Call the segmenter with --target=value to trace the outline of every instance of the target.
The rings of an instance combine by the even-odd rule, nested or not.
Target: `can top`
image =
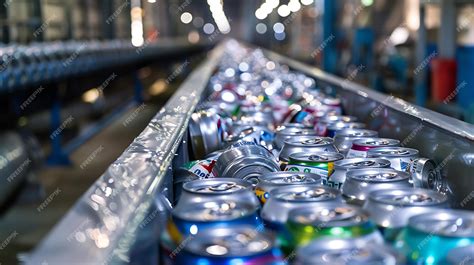
[[[358,169],[350,170],[346,173],[347,178],[361,182],[378,183],[387,183],[392,182],[407,181],[409,178],[409,174],[406,172],[399,171],[389,168],[370,168],[368,169]]]
[[[172,213],[173,217],[189,221],[207,222],[218,221],[226,221],[238,219],[255,213],[256,209],[253,205],[240,202],[231,201],[225,200],[218,200],[216,201],[190,204],[178,210],[174,210]]]
[[[430,213],[417,215],[409,219],[409,226],[410,228],[434,235],[439,235],[449,237],[467,237],[474,238],[474,213],[470,211],[446,209],[441,209],[434,213]]]
[[[303,147],[315,147],[329,145],[329,144],[333,144],[333,139],[332,139],[328,137],[310,137],[312,138],[297,139],[299,138],[287,140],[286,139],[285,144],[286,144],[294,146]]]
[[[378,148],[373,148],[368,151],[367,154],[368,157],[389,157],[387,158],[394,157],[413,157],[418,156],[419,152],[418,150],[412,148],[400,147],[376,147]]]
[[[390,248],[386,246],[364,241],[365,240],[348,238],[349,239],[320,239],[311,241],[308,245],[301,248],[297,253],[297,258],[298,264],[305,265],[344,265],[348,264],[355,265],[365,265],[369,264],[374,265],[383,265],[390,264],[397,265],[403,258]]]
[[[312,129],[308,128],[293,128],[289,127],[291,128],[286,128],[279,130],[277,130],[276,134],[278,135],[291,136],[295,135],[296,136],[317,136],[316,132]]]
[[[297,152],[299,153],[294,153],[289,156],[290,160],[290,164],[293,160],[293,162],[302,163],[319,163],[332,162],[344,159],[344,157],[342,154],[334,152],[313,152],[309,153],[305,152]]]
[[[371,138],[367,138],[355,140],[353,143],[354,146],[367,147],[373,148],[377,147],[390,146],[398,146],[400,143],[400,141],[395,139],[385,138],[379,138],[373,137]]]
[[[348,170],[353,169],[374,168],[386,168],[390,167],[390,161],[385,159],[375,158],[347,158],[342,160],[335,162],[335,166],[336,168],[340,168]]]
[[[337,115],[327,115],[329,116],[324,116],[320,121],[320,122],[325,123],[332,123],[340,121],[347,122],[353,122],[357,121],[357,118],[353,116]]]
[[[356,128],[346,128],[336,132],[335,136],[352,137],[376,137],[378,134],[378,132],[372,130]]]
[[[280,201],[291,202],[326,202],[330,201],[337,200],[342,196],[339,190],[325,186],[319,185],[307,185],[295,185],[273,189],[270,193],[270,197]]]
[[[333,203],[329,203],[314,207],[309,208],[301,207],[291,210],[288,215],[288,222],[292,223],[315,226],[321,227],[342,227],[353,226],[365,223],[369,221],[368,215],[365,211],[358,207],[338,202]]]
[[[367,126],[363,123],[357,122],[351,122],[337,121],[339,122],[331,123],[328,127],[328,129],[331,130],[338,131],[347,128],[354,128],[361,129],[366,127]]]
[[[269,183],[277,185],[305,184],[306,183],[316,183],[321,184],[321,176],[313,173],[305,172],[279,172],[272,172],[266,173],[262,175],[258,178],[259,183]]]
[[[438,206],[446,204],[449,198],[445,195],[432,190],[415,188],[399,188],[397,189],[390,189],[374,191],[369,194],[369,200],[387,205],[393,205],[397,207],[423,207]]]
[[[228,194],[236,192],[243,190],[248,190],[252,188],[252,184],[246,181],[241,179],[231,178],[215,178],[213,179],[206,179],[191,181],[187,183],[183,184],[183,190],[193,193],[202,194]]]
[[[261,232],[250,226],[240,225],[238,226],[234,226],[215,228],[209,228],[199,232],[199,236],[192,238],[184,247],[185,250],[198,256],[215,257],[247,257],[265,253],[272,250],[274,245],[274,238],[268,232]]]

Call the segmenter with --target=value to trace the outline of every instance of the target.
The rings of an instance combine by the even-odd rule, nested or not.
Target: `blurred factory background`
[[[399,1],[377,0],[85,0],[6,0],[0,6],[0,134],[0,264],[14,264],[23,253],[32,249],[115,158],[126,148],[173,93],[185,76],[206,56],[206,52],[222,39],[234,38],[278,52],[382,92],[393,95],[470,123],[474,121],[474,0],[409,0]],[[55,196],[62,199],[52,201]]]

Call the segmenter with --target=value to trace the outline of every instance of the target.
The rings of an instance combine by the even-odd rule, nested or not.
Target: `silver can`
[[[275,134],[274,143],[276,149],[281,149],[283,146],[285,141],[290,140],[296,136],[308,136],[317,137],[316,133],[313,129],[307,128],[285,127],[282,127],[278,128]]]
[[[379,147],[368,150],[367,157],[380,158],[386,159],[390,161],[391,167],[397,170],[402,171],[407,171],[410,165],[419,155],[419,151],[415,149],[403,147]]]
[[[300,137],[295,137],[292,139],[285,142],[280,152],[279,157],[280,165],[284,168],[289,161],[290,155],[295,153],[304,152],[308,153],[321,152],[338,152],[338,151],[334,144],[333,139],[326,137],[313,137],[309,138],[304,136]]]
[[[261,204],[253,192],[253,188],[252,184],[242,179],[228,178],[215,178],[213,179],[205,179],[188,182],[183,185],[182,192],[178,203],[175,207],[175,209],[201,202],[220,200],[229,200],[246,203],[251,203],[254,207],[259,208]]]
[[[316,124],[315,128],[318,135],[323,136],[327,136],[328,132],[327,129],[329,125],[339,122],[356,122],[357,118],[353,116],[333,115],[326,115],[319,119]]]
[[[319,205],[334,202],[343,202],[341,194],[338,190],[317,184],[307,184],[303,185],[295,185],[273,189],[270,193],[270,197],[266,202],[261,211],[261,217],[268,228],[281,232],[287,220],[289,211],[299,207],[315,207]]]
[[[221,123],[219,122],[220,118],[218,114],[211,110],[201,110],[203,111],[196,112],[191,115],[191,117],[188,128],[192,151],[193,157],[196,159],[202,159],[205,155],[217,150],[221,148],[223,140],[224,132],[220,125]]]
[[[213,172],[216,177],[238,178],[247,180],[256,183],[259,176],[265,173],[279,171],[279,166],[273,154],[266,148],[253,142],[239,142],[228,147],[218,158],[213,168]]]
[[[297,250],[295,265],[381,265],[405,265],[405,258],[399,253],[391,247],[381,244],[374,243],[364,238],[348,238],[346,239],[323,239],[315,240],[303,247]]]
[[[402,189],[395,189],[379,190],[371,192],[363,207],[370,214],[371,218],[377,225],[380,229],[386,240],[390,241],[394,241],[401,229],[407,225],[409,218],[415,215],[424,213],[433,212],[440,208],[449,208],[448,197],[445,195],[431,190],[414,188],[404,188]]]
[[[373,168],[390,168],[390,161],[384,159],[372,158],[348,158],[350,159],[345,159],[337,161],[334,164],[335,172],[328,178],[328,185],[337,188],[341,190],[344,183],[346,179],[346,174],[348,170],[360,169]]]
[[[301,153],[295,153],[291,154],[288,164],[285,169],[285,171],[298,172],[308,172],[320,175],[322,178],[323,185],[339,189],[339,186],[334,187],[333,184],[328,182],[335,169],[334,163],[341,160],[345,158],[342,154],[334,152],[321,152],[307,153],[303,152]]]
[[[264,174],[258,178],[258,183],[255,188],[255,194],[263,204],[269,199],[270,193],[273,189],[286,186],[308,184],[321,184],[321,176],[312,173],[302,172],[272,172]]]
[[[290,247],[304,246],[311,241],[323,238],[364,238],[369,241],[375,243],[383,243],[383,239],[375,224],[369,218],[368,213],[359,207],[338,202],[340,203],[329,203],[312,207],[301,207],[291,210],[288,215],[288,219],[285,227],[290,235]]]
[[[440,192],[444,193],[447,191],[446,182],[443,178],[434,161],[430,159],[426,158],[415,158],[408,168],[408,172],[410,172],[413,184],[416,187],[431,189]]]
[[[350,150],[348,152],[346,157],[348,158],[359,157],[367,157],[367,154],[368,150],[375,148],[382,147],[387,147],[398,146],[400,145],[400,141],[395,139],[385,138],[363,138],[365,139],[354,140]]]
[[[330,124],[327,127],[327,137],[334,137],[337,133],[338,132],[345,129],[362,129],[366,127],[367,126],[363,123],[357,122],[344,122],[340,121],[342,122],[338,122]]]
[[[410,181],[409,173],[395,170],[390,168],[371,168],[369,169],[365,169],[349,170],[346,175],[346,179],[342,189],[342,194],[346,197],[348,202],[359,205],[362,205],[368,197],[371,192],[377,190],[399,188],[408,188],[413,187]]]
[[[474,263],[474,244],[472,244],[462,247],[455,248],[448,252],[447,257],[447,262],[451,265],[473,265]]]
[[[334,137],[334,143],[340,152],[346,155],[350,148],[351,148],[353,141],[366,138],[374,137],[378,137],[378,132],[372,130],[362,129],[356,129],[351,128],[347,129],[344,129],[336,132],[335,136]]]

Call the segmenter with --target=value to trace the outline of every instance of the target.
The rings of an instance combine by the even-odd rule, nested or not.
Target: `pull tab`
[[[326,156],[314,155],[310,155],[308,158],[309,160],[314,161],[327,161],[329,158]]]
[[[215,185],[210,187],[209,189],[212,191],[221,192],[223,191],[227,191],[235,187],[237,185],[234,183],[223,183],[221,184]]]
[[[302,182],[306,181],[306,177],[302,175],[293,175],[291,176],[285,177],[283,178],[283,182],[288,183]]]

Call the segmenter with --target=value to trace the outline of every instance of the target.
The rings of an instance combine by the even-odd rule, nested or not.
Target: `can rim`
[[[392,158],[401,157],[410,157],[417,156],[419,155],[419,151],[417,149],[404,147],[388,146],[386,147],[378,147],[368,150],[367,155],[370,157],[388,157]],[[392,152],[396,150],[401,150],[406,151],[403,153],[398,153]],[[387,152],[382,152],[384,151],[389,151]]]
[[[395,205],[398,207],[432,207],[441,206],[448,202],[448,197],[444,194],[432,190],[417,188],[395,188],[393,189],[386,189],[373,191],[369,193],[369,200],[378,203],[382,203],[388,205]],[[388,198],[381,198],[381,196],[387,196],[394,195],[405,196],[408,194],[412,194],[414,193],[425,193],[431,198],[436,199],[430,202],[422,202],[400,201],[391,200]]]
[[[289,158],[290,164],[291,162],[314,163],[326,163],[338,161],[344,159],[344,157],[342,154],[335,152],[310,152],[312,153],[304,152],[296,152],[298,153],[294,153],[290,154]]]
[[[389,168],[391,164],[389,160],[381,158],[362,158],[356,157],[358,158],[346,158],[335,162],[335,167],[338,168],[347,169],[345,170],[353,169],[376,168]],[[366,162],[368,161],[375,161],[373,164],[364,166],[364,167],[349,168],[345,165],[351,164],[352,165],[357,163]],[[372,166],[375,164],[380,164],[380,166]],[[351,162],[353,161],[360,161],[358,162]],[[349,163],[345,163],[343,162],[348,162],[349,160]]]
[[[474,213],[470,211],[464,210],[444,209],[440,209],[439,211],[421,214],[409,218],[408,224],[410,228],[426,233],[448,237],[453,237],[457,238],[464,237],[474,237],[474,229],[472,229],[474,226]],[[460,222],[461,224],[467,221],[472,227],[467,230],[462,230],[468,233],[460,235],[455,233],[460,231],[458,230],[454,231],[442,231],[433,229],[433,225],[429,227],[425,224],[429,221],[436,222],[450,221],[455,223]],[[443,228],[448,228],[444,226]]]
[[[212,179],[208,179],[202,180],[203,179],[195,180],[191,181],[183,184],[183,190],[190,193],[197,194],[227,194],[245,191],[245,190],[249,190],[252,188],[252,184],[242,179],[232,178],[210,178]],[[219,181],[221,185],[222,184],[231,183],[239,185],[243,187],[242,189],[231,191],[222,191],[218,193],[212,192],[203,191],[199,191],[195,190],[192,186],[196,184],[203,184],[206,182],[216,182],[216,184],[211,186],[217,186]]]
[[[351,169],[347,171],[346,175],[347,179],[350,179],[357,182],[380,183],[399,182],[403,182],[408,181],[410,177],[409,173],[403,171],[399,171],[391,168],[369,168],[365,169]],[[364,178],[361,176],[376,175],[380,174],[392,174],[396,176],[390,179],[384,178],[383,179],[377,178],[378,179],[370,178]]]

